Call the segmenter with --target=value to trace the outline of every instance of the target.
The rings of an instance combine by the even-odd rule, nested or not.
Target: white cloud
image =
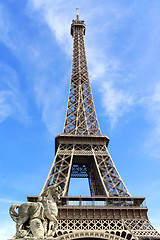
[[[14,68],[9,65],[9,63],[4,63],[0,62],[0,122],[6,121],[5,120],[9,117],[13,117],[19,120],[24,122],[28,121],[27,105],[24,97],[21,93],[18,74]],[[0,5],[0,39],[3,44],[9,49],[10,49],[15,53],[18,55],[20,52],[20,45],[23,45],[22,41],[17,42],[19,41],[16,39],[16,30],[14,33],[14,28],[12,27],[11,20],[8,13],[7,9],[1,4]]]
[[[24,202],[21,201],[13,200],[0,198],[0,202],[5,203],[9,203],[14,204],[12,203],[22,204]]]
[[[93,30],[91,34],[92,27],[90,24],[87,34],[87,56],[89,64],[89,71],[91,78],[91,80],[98,81],[103,93],[102,96],[102,101],[107,114],[109,115],[112,121],[112,125],[115,123],[118,117],[122,116],[125,111],[129,109],[128,106],[131,105],[131,96],[129,97],[125,91],[120,90],[117,88],[113,87],[115,79],[113,75],[117,73],[120,69],[120,64],[119,60],[112,56],[106,58],[106,53],[104,52],[108,43],[101,45],[95,41],[93,37],[95,33]],[[67,5],[64,1],[52,1],[48,0],[44,2],[40,0],[29,0],[29,8],[32,14],[38,13],[38,17],[46,23],[49,27],[53,33],[57,41],[64,51],[69,55],[71,54],[71,37],[69,31],[71,20],[71,16],[73,13],[73,9],[71,7],[73,3],[71,0]],[[125,12],[117,7],[108,6],[112,9],[112,18],[117,19],[113,21],[115,25],[121,18],[123,19],[131,10],[130,8]],[[94,9],[93,5],[91,10],[87,16],[89,22],[89,19],[94,19],[95,13],[95,9],[97,13],[97,5]],[[101,28],[109,32],[109,27],[113,27],[113,23],[107,23],[107,29],[106,26],[106,21],[103,22]],[[105,11],[100,5],[98,14],[103,13],[104,15]],[[110,75],[110,80],[104,83],[104,76],[106,80],[106,76]]]
[[[56,85],[53,83],[48,82],[46,78],[39,78],[37,84],[35,84],[35,88],[36,100],[38,107],[41,109],[42,113],[42,119],[44,123],[45,121],[46,126],[48,129],[50,133],[55,134],[55,132],[59,131],[59,134],[61,130],[62,132],[62,123],[59,122],[59,119],[63,119],[62,113],[64,108],[64,105],[62,104],[63,100],[63,96],[64,97],[62,93],[63,89],[63,86],[60,87],[58,84]]]
[[[102,49],[95,48],[92,44],[87,46],[87,57],[89,65],[89,71],[90,79],[91,81],[98,80],[104,77],[106,72],[107,67],[106,64],[106,58],[104,54],[101,50]]]
[[[14,19],[12,19],[7,8],[2,4],[0,2],[0,39],[5,46],[11,50],[15,57],[23,57],[21,56],[22,48],[25,52],[25,47],[26,41],[25,43],[25,38],[21,39],[20,38],[20,32],[14,22]],[[27,50],[26,53],[27,55]]]
[[[23,75],[26,72],[22,80],[23,81],[22,86],[25,81],[29,81],[30,90],[34,92],[35,99],[37,104],[39,108],[42,112],[42,120],[46,125],[50,133],[54,134],[55,124],[52,120],[55,118],[54,114],[54,110],[58,103],[56,100],[57,91],[62,92],[62,87],[55,86],[55,82],[49,82],[46,78],[49,74],[49,65],[53,54],[48,55],[43,49],[44,42],[41,42],[41,38],[36,42],[31,42],[31,41],[24,32],[17,28],[17,26],[13,19],[10,18],[10,14],[6,7],[0,4],[0,39],[2,42],[9,50],[14,57],[16,61],[20,63],[23,69]],[[0,120],[1,122],[5,120],[11,116],[15,116],[19,119],[24,121],[28,120],[27,110],[26,112],[27,99],[24,98],[20,92],[22,91],[24,95],[24,89],[20,89],[19,77],[17,72],[11,67],[2,63],[0,66],[1,74],[1,85],[2,85],[0,93]],[[60,112],[59,114],[57,110],[56,119],[57,119],[56,126],[58,126]],[[41,77],[45,75],[45,78]],[[62,96],[61,100],[64,98]]]
[[[102,84],[102,89],[101,87],[102,97],[102,102],[107,114],[108,114],[112,121],[112,127],[116,122],[118,117],[121,117],[124,113],[124,112],[129,110],[130,106],[133,105],[133,97],[127,94],[122,90],[118,89],[114,87],[112,82],[111,81],[107,81],[103,83]]]
[[[15,70],[8,66],[0,63],[0,89],[0,122],[6,121],[5,120],[9,117],[13,117],[18,119],[19,120],[27,121],[28,117],[26,110],[25,101],[23,96],[21,95],[19,87],[18,78],[16,73]]]
[[[149,130],[147,134],[149,134],[148,135],[144,144],[145,150],[148,153],[154,158],[154,157],[159,159],[160,151],[159,144],[160,146],[160,82],[158,82],[154,84],[152,92],[150,95],[144,98],[143,101],[142,107],[144,108],[146,115],[145,117],[150,124],[151,125]],[[152,148],[152,152],[151,150]]]
[[[156,131],[160,137],[160,82],[157,82],[155,85],[155,87],[153,95],[151,97],[150,101],[148,103],[148,117],[150,117],[150,119],[155,125]]]
[[[62,1],[56,0],[54,2],[49,0],[45,1],[46,2],[39,0],[30,0],[28,6],[31,12],[33,13],[37,11],[39,13],[39,17],[41,16],[44,22],[46,22],[48,26],[55,36],[57,41],[64,50],[66,54],[71,55],[72,45],[72,39],[69,33],[70,28],[71,18],[70,16],[71,10],[69,7],[70,3]]]
[[[16,230],[16,227],[14,222],[8,221],[9,222],[5,222],[1,223],[0,230],[0,236],[1,240],[11,239],[15,234]]]

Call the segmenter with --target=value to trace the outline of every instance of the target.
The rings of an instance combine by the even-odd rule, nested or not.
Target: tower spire
[[[79,20],[79,8],[76,8],[77,14],[77,20]]]

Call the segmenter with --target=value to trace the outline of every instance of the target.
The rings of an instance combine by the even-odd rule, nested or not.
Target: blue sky
[[[85,20],[87,28],[85,40],[90,77],[95,105],[102,133],[110,138],[109,150],[115,164],[124,182],[132,196],[145,196],[147,205],[149,209],[149,219],[156,228],[160,231],[160,207],[159,203],[160,193],[160,24],[160,0],[140,0],[131,1],[123,0],[103,0],[99,1],[93,0],[70,1],[58,0],[21,0],[17,1],[11,0],[0,0],[0,7],[0,148],[0,235],[2,240],[12,237],[15,231],[15,223],[9,218],[8,209],[14,203],[25,202],[28,195],[38,195],[42,188],[52,163],[54,154],[54,137],[62,132],[66,110],[69,86],[72,49],[72,38],[70,34],[70,25],[76,14],[76,7],[80,8],[80,18]],[[77,190],[72,182],[70,194],[86,195],[87,191],[82,190],[80,183]]]

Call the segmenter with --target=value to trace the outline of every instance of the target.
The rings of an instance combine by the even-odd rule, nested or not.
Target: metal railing
[[[125,197],[120,198],[108,197],[103,198],[101,197],[80,197],[63,197],[62,199],[61,197],[61,201],[60,205],[72,207],[73,206],[92,207],[92,206],[96,207],[100,206],[101,207],[143,207],[141,208],[146,207],[145,198],[132,198],[128,197],[124,198]]]

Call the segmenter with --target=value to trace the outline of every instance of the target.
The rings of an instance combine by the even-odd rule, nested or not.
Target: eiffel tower
[[[93,100],[87,65],[84,38],[86,27],[85,22],[79,19],[78,8],[77,10],[77,19],[72,21],[71,28],[71,34],[73,38],[73,49],[71,75],[67,110],[66,115],[63,133],[55,137],[55,157],[49,173],[41,193],[48,187],[52,185],[56,187],[60,186],[62,191],[61,198],[59,205],[58,226],[56,239],[60,240],[81,239],[108,239],[117,240],[160,239],[160,235],[150,222],[147,215],[148,210],[144,203],[145,197],[132,197],[129,192],[120,176],[110,155],[107,148],[109,143],[109,137],[102,135],[97,118]],[[91,197],[74,197],[68,196],[69,184],[71,178],[88,178]],[[33,201],[33,197],[28,197],[28,201]]]

